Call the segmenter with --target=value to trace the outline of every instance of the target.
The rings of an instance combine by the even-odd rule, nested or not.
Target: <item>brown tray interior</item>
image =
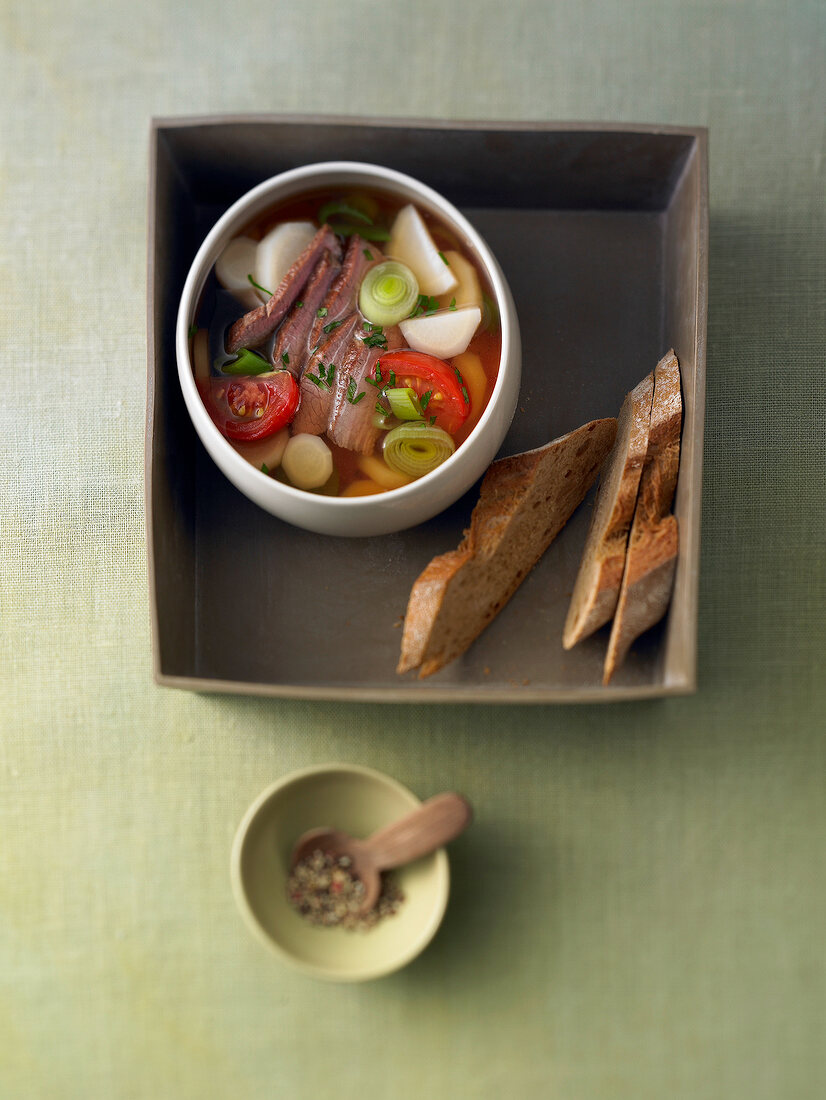
[[[203,690],[393,700],[559,701],[622,698],[691,691],[695,685],[705,326],[705,138],[702,131],[606,127],[519,127],[261,118],[159,122],[154,125],[150,209],[150,395],[147,430],[147,505],[156,679],[161,683]],[[293,165],[327,159],[369,160],[408,172],[440,191],[464,211],[494,249],[513,290],[523,335],[523,385],[518,409],[501,454],[533,448],[595,417],[617,414],[624,395],[672,345],[681,360],[685,409],[680,483],[675,508],[681,529],[681,553],[671,610],[663,622],[638,641],[612,688],[600,686],[607,628],[567,654],[560,645],[561,630],[590,515],[590,497],[574,516],[514,598],[465,656],[426,682],[396,676],[401,620],[411,584],[431,557],[457,545],[476,499],[476,488],[432,522],[396,535],[367,539],[328,538],[295,529],[255,507],[221,476],[194,435],[178,387],[173,341],[177,301],[189,264],[206,232],[227,206],[256,182]]]

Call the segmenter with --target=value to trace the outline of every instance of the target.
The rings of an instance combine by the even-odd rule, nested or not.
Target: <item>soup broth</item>
[[[501,356],[501,332],[492,291],[478,262],[446,224],[419,208],[382,192],[322,192],[303,195],[273,208],[244,228],[219,257],[206,283],[190,334],[190,351],[199,392],[214,422],[237,451],[264,473],[306,491],[347,497],[397,489],[432,471],[462,444],[477,424],[492,394]]]

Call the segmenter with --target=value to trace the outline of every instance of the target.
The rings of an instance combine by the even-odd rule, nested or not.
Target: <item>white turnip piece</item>
[[[256,246],[254,278],[256,282],[272,296],[292,265],[311,242],[317,231],[312,222],[284,222],[269,232]]]
[[[452,291],[457,285],[457,280],[443,254],[439,252],[422,217],[413,205],[407,205],[399,211],[392,226],[390,239],[385,251],[388,256],[405,264],[413,271],[422,294],[436,296]]]
[[[267,299],[266,295],[256,290],[249,281],[249,276],[254,274],[258,242],[246,236],[242,236],[232,239],[214,264],[216,277],[223,287],[230,292],[248,309],[254,308]]]
[[[402,321],[399,327],[403,336],[409,347],[444,360],[464,352],[481,321],[481,310],[476,306],[469,306],[459,309],[442,311],[430,316],[425,315]]]

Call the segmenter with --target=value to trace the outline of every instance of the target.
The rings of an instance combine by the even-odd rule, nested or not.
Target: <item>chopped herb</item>
[[[289,355],[286,351],[281,355],[281,360],[285,367],[288,366],[290,361]]]
[[[365,257],[368,261],[373,261],[374,257],[370,250],[368,248],[364,248],[363,253]]]
[[[436,415],[431,415],[429,419],[429,422],[431,426],[435,425],[437,419]]]
[[[457,298],[453,297],[450,303],[448,308],[454,312],[457,308],[456,303],[456,299]]]
[[[415,317],[424,315],[431,316],[439,307],[438,298],[420,293],[417,304],[410,316]]]
[[[265,474],[269,474],[269,470],[267,465],[266,463],[262,463],[261,467],[261,471]]]
[[[444,253],[442,251],[438,251],[438,254],[446,266],[450,266],[449,262],[446,257]]]
[[[316,318],[321,318],[326,317],[328,313],[328,309],[325,307],[320,307],[317,311]]]
[[[350,404],[355,405],[364,398],[365,392],[361,391],[356,395],[356,382],[352,377],[347,384],[346,399]]]
[[[366,347],[373,348],[379,348],[386,351],[387,345],[387,338],[382,332],[376,333],[374,332],[364,338],[363,342]]]
[[[384,416],[388,416],[388,411],[385,407],[378,399],[375,405],[375,411],[380,414]]]
[[[247,275],[247,279],[254,288],[271,297],[273,292],[267,289],[256,282],[251,273]]]
[[[198,331],[198,325],[194,323],[189,326],[188,335],[190,339],[194,338]]]
[[[319,388],[329,390],[332,388],[335,372],[335,364],[331,363],[325,368],[323,362],[319,361],[318,366],[318,375],[314,375],[309,371],[304,374],[311,382]]]
[[[419,398],[419,402],[423,411],[425,411],[433,395],[433,390],[428,390]]]
[[[338,327],[344,323],[340,320],[331,322],[323,327],[323,331],[325,334],[331,332]]]
[[[372,326],[370,322],[365,320],[362,325],[363,330],[367,332],[372,331]]]
[[[466,387],[464,385],[461,387],[461,391],[464,398],[465,402],[469,404],[469,395]]]
[[[301,309],[305,306],[303,301],[297,301],[295,304],[295,308],[297,309]]]
[[[389,377],[389,381],[391,386],[396,387],[396,376],[394,371],[390,369]]]

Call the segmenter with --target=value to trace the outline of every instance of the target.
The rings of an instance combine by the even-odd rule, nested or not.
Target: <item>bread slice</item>
[[[679,363],[672,349],[658,364],[654,373],[654,391],[646,461],[643,471],[627,549],[624,573],[604,666],[603,682],[607,685],[623,661],[633,641],[663,617],[670,599],[679,545],[677,518],[670,514],[679,470],[682,415]]]
[[[616,608],[624,568],[627,541],[648,444],[648,435],[654,386],[653,373],[645,378],[626,396],[619,415],[616,442],[602,472],[592,517],[563,632],[563,647],[568,650],[609,621]]]
[[[468,530],[459,548],[433,559],[413,585],[405,619],[398,673],[418,668],[420,679],[431,675],[464,652],[505,605],[587,493],[613,443],[618,428],[615,418],[594,421],[540,448],[494,462],[486,473]]]

